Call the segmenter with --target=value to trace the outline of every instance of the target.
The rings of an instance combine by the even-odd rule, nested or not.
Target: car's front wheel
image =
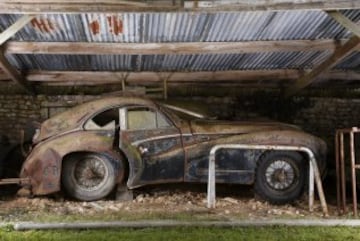
[[[92,201],[101,199],[107,196],[114,188],[116,184],[117,174],[117,162],[107,155],[92,153],[77,153],[66,157],[63,162],[62,173],[62,183],[65,190],[71,197],[84,201]]]
[[[254,188],[256,194],[261,198],[273,204],[281,204],[290,203],[298,199],[304,190],[306,175],[306,162],[300,154],[296,152],[277,152],[271,151],[263,154],[257,164],[256,177]]]

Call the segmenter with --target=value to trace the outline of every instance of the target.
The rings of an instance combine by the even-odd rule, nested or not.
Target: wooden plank
[[[27,93],[31,94],[35,94],[34,88],[33,87],[16,69],[11,66],[11,65],[7,60],[3,53],[0,50],[0,67],[4,72],[5,74],[9,76],[11,80],[12,80],[25,90]]]
[[[87,12],[175,12],[181,11],[202,12],[235,11],[268,11],[291,10],[299,10],[303,9],[310,10],[326,10],[349,9],[360,9],[360,2],[357,0],[346,0],[336,1],[320,0],[316,1],[310,0],[266,0],[248,1],[240,0],[222,1],[218,0],[212,1],[182,1],[178,0],[172,1],[123,1],[107,0],[85,1],[87,0],[63,1],[58,0],[52,1],[46,0],[42,1],[38,0],[19,0],[15,1],[7,0],[0,0],[0,13],[64,13]]]
[[[127,83],[132,82],[155,82],[162,83],[159,72],[109,72],[77,71],[30,71],[26,78],[30,81],[51,82],[62,82],[67,81],[84,82],[82,83],[91,82],[105,83],[114,82],[120,83],[122,81],[117,77],[120,75],[128,74],[126,81]],[[240,79],[254,80],[265,79],[272,79],[276,78],[281,79],[294,79],[301,74],[299,71],[287,70],[273,70],[271,71],[228,71],[206,72],[162,72],[160,73],[167,76],[171,74],[169,82],[183,82],[206,81],[237,81]]]
[[[311,84],[317,77],[326,71],[330,69],[343,59],[350,53],[359,46],[360,42],[360,38],[356,36],[354,36],[349,40],[342,46],[336,49],[332,55],[326,60],[318,66],[316,67],[311,71],[300,78],[291,86],[285,91],[285,96],[289,97],[297,93],[297,92]]]
[[[4,73],[0,70],[0,81],[4,81],[11,80],[9,76],[8,75]]]
[[[94,55],[115,54],[134,55],[173,54],[200,54],[209,53],[213,54],[236,53],[272,52],[283,51],[314,51],[335,50],[335,48],[345,42],[346,40],[335,41],[330,39],[324,40],[296,40],[274,41],[259,41],[237,42],[200,42],[178,43],[99,43],[77,42],[22,42],[10,41],[5,44],[4,49],[7,54],[53,54],[76,55]]]
[[[35,82],[62,83],[70,85],[76,83],[79,85],[89,83],[95,84],[118,83],[122,83],[118,76],[127,75],[126,83],[150,83],[152,82],[160,84],[162,83],[159,72],[119,72],[97,71],[30,71],[26,77],[28,81]],[[220,71],[212,72],[208,71],[198,72],[162,72],[160,73],[166,76],[170,76],[168,82],[188,83],[195,82],[211,83],[216,82],[225,82],[234,81],[232,82],[249,81],[284,80],[295,80],[299,78],[303,75],[303,71],[295,70],[235,70],[233,71]],[[351,71],[332,71],[322,76],[323,79],[350,80],[360,80],[360,73]]]
[[[360,37],[360,26],[357,24],[353,22],[341,13],[337,11],[327,11],[327,13],[339,23],[354,34]]]
[[[25,15],[20,18],[13,24],[4,31],[0,33],[0,46],[9,39],[21,29],[35,17],[34,15]],[[1,5],[0,7],[1,9]]]

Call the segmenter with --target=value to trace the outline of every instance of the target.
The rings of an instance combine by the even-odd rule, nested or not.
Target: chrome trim
[[[127,126],[126,110],[126,109],[124,106],[123,108],[119,108],[119,112],[120,124],[119,122],[120,127],[120,131],[126,130]]]
[[[137,146],[145,142],[152,141],[154,141],[164,139],[179,137],[184,136],[191,136],[191,134],[183,134],[185,135],[179,134],[173,134],[171,135],[167,135],[152,137],[140,140],[135,141],[130,144],[136,146]]]

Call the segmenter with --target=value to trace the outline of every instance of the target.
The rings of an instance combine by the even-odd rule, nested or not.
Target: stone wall
[[[305,130],[323,137],[327,139],[331,138],[333,142],[336,129],[345,128],[356,126],[360,126],[360,99],[350,99],[328,98],[311,98],[311,106],[308,108],[300,110],[293,118],[293,123],[303,127]]]
[[[25,130],[29,128],[33,121],[41,119],[40,105],[42,98],[36,98],[29,96],[24,96],[18,95],[12,96],[8,95],[0,96],[0,134],[8,136],[10,141],[13,143],[19,142],[21,138],[21,130]]]
[[[360,99],[320,98],[307,98],[303,97],[290,100],[286,100],[276,99],[271,96],[259,96],[255,97],[237,98],[228,97],[222,98],[216,97],[199,97],[183,98],[179,101],[191,101],[204,106],[211,112],[223,119],[247,120],[256,118],[264,120],[271,119],[295,124],[301,126],[304,130],[323,138],[328,142],[331,152],[333,149],[334,135],[337,128],[360,126],[359,120],[360,114]],[[70,107],[98,97],[81,95],[73,96],[38,96],[34,97],[19,95],[0,95],[0,134],[6,134],[13,143],[20,142],[20,131],[29,129],[33,121],[42,121],[53,115]]]
[[[17,95],[0,95],[0,135],[6,135],[11,143],[19,143],[22,138],[21,132],[24,131],[24,139],[27,140],[31,139],[36,122],[38,123],[61,111],[65,110],[72,106],[76,105],[95,97],[92,96],[47,96],[41,95],[34,97],[35,96]]]

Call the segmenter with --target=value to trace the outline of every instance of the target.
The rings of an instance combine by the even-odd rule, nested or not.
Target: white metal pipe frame
[[[207,202],[207,208],[215,208],[216,203],[215,174],[215,156],[216,152],[220,149],[244,149],[267,150],[292,151],[298,151],[303,152],[307,154],[309,158],[309,209],[312,213],[314,202],[314,180],[315,180],[324,216],[328,216],[328,210],[323,189],[319,169],[315,157],[313,153],[309,148],[300,146],[271,145],[251,144],[221,144],[213,147],[210,152],[209,158],[208,179]]]

